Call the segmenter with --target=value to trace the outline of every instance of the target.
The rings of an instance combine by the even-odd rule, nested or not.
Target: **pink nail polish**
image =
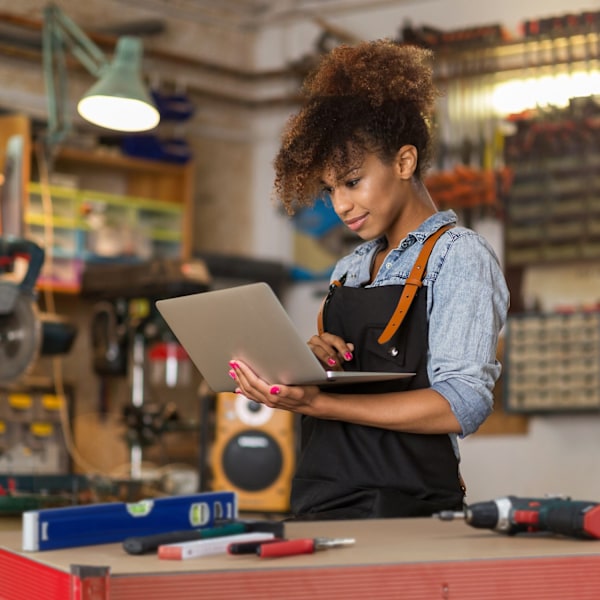
[[[239,364],[235,361],[230,361],[229,364],[232,368],[239,368]]]
[[[235,380],[236,379],[236,375],[234,371],[232,370],[229,371],[229,376],[233,379]]]
[[[353,356],[354,355],[350,352],[346,352],[344,356],[345,359],[349,361],[352,360]]]
[[[270,389],[270,394],[274,395],[278,395],[280,392],[280,388],[277,386],[272,386]]]
[[[327,361],[328,365],[333,366],[337,363],[336,362],[335,359],[331,358],[330,357]]]

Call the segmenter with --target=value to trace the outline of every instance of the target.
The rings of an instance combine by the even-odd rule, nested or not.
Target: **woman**
[[[296,519],[316,519],[426,516],[443,509],[461,510],[465,494],[460,476],[457,438],[474,432],[492,411],[492,391],[501,369],[495,357],[499,333],[505,322],[509,295],[499,263],[488,243],[474,231],[458,226],[453,211],[438,212],[421,178],[430,160],[431,140],[429,120],[437,94],[432,78],[431,55],[427,50],[380,40],[334,49],[305,82],[306,99],[300,111],[290,120],[275,162],[275,191],[290,213],[297,204],[310,204],[318,196],[329,198],[338,217],[365,242],[337,263],[322,314],[323,329],[309,340],[309,345],[326,369],[416,372],[415,377],[387,383],[322,389],[314,386],[288,386],[262,379],[237,359],[229,363],[240,393],[262,404],[302,415],[301,451],[292,487],[291,510]]]

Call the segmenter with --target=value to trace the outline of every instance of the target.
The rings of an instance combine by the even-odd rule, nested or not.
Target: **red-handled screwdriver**
[[[232,543],[228,545],[227,550],[228,553],[233,555],[246,554],[256,554],[262,544],[268,544],[277,543],[285,540],[282,538],[273,538],[273,539],[243,542]]]
[[[320,537],[315,539],[307,538],[303,538],[260,545],[256,551],[258,556],[262,558],[266,558],[288,556],[302,554],[309,554],[319,550],[322,550],[353,545],[356,539],[350,538],[324,538]]]

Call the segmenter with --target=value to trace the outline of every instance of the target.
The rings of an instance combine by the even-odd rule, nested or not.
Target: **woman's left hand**
[[[320,392],[318,386],[289,386],[266,382],[259,377],[245,364],[237,359],[229,362],[230,369],[229,373],[236,382],[238,386],[237,392],[256,402],[263,404],[269,407],[287,410],[303,414],[310,414],[313,401]]]

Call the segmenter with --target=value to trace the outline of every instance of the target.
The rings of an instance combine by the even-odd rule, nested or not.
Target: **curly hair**
[[[391,163],[400,147],[406,144],[413,144],[418,152],[418,162],[415,176],[420,178],[423,171],[430,164],[432,143],[429,122],[438,93],[433,81],[432,51],[417,46],[401,45],[391,40],[363,41],[355,46],[343,45],[336,48],[322,58],[316,70],[307,76],[303,86],[304,102],[299,112],[290,118],[283,133],[281,147],[274,161],[275,173],[274,192],[289,214],[294,214],[294,206],[310,206],[322,193],[321,179],[324,170],[329,168],[342,175],[367,153],[374,152],[386,165]]]

